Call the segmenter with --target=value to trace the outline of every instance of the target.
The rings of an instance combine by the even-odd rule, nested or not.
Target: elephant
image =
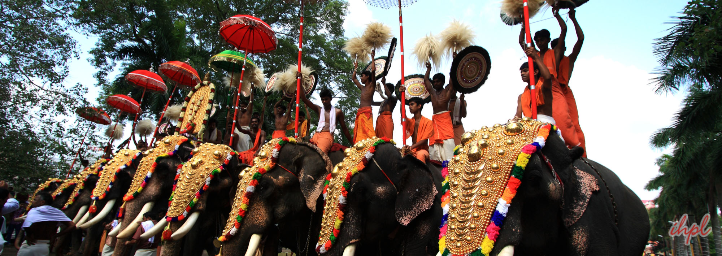
[[[597,163],[582,157],[584,150],[579,147],[567,148],[559,133],[551,132],[543,143],[538,142],[539,137],[529,137],[543,147],[531,153],[523,173],[520,184],[510,202],[506,216],[501,225],[490,255],[625,255],[642,255],[649,233],[649,221],[646,209],[639,198],[610,170]],[[505,125],[487,129],[481,129],[480,132],[490,131],[489,135],[484,133],[483,147],[489,147],[493,155],[501,155],[505,153],[498,145],[515,143],[516,137],[506,140],[490,141],[496,137],[504,137],[503,133],[517,133],[520,127],[529,127],[537,125],[547,125],[533,120],[523,119],[509,122]],[[469,150],[460,149],[460,159],[478,159],[477,146],[470,147],[468,140],[462,144]],[[487,178],[487,184],[495,180]],[[468,169],[462,172],[468,173]],[[453,205],[449,217],[453,211]]]
[[[230,212],[232,199],[231,189],[237,184],[239,173],[248,166],[240,162],[236,153],[228,146],[209,143],[203,143],[193,151],[193,156],[178,172],[178,176],[166,216],[152,228],[141,235],[141,238],[146,239],[155,235],[168,225],[168,230],[162,232],[164,242],[161,254],[165,256],[192,255],[201,255],[203,250],[207,250],[209,255],[215,254],[215,248],[213,242],[220,234],[227,218],[227,213]],[[228,161],[222,165],[213,159],[224,160],[223,156]],[[217,168],[218,172],[211,173],[210,167]],[[207,184],[206,188],[201,189],[203,184]],[[200,196],[193,201],[194,195]],[[191,212],[183,212],[188,208]]]
[[[278,244],[290,249],[298,255],[316,254],[313,250],[317,240],[318,227],[323,207],[323,200],[319,201],[324,179],[332,169],[333,163],[329,157],[313,144],[303,142],[287,143],[280,148],[276,164],[261,177],[251,196],[246,214],[236,234],[223,243],[221,255],[253,254],[257,248],[262,248],[263,255],[278,255]],[[279,140],[273,140],[262,148],[261,152],[272,149]],[[241,192],[236,194],[235,200],[241,200],[246,188],[238,188]],[[236,218],[230,217],[225,228],[229,229],[235,222]],[[344,157],[342,150],[334,155],[339,163]],[[235,216],[233,211],[230,216]]]
[[[438,250],[438,227],[441,222],[442,210],[440,204],[440,193],[441,185],[440,174],[433,174],[425,164],[411,155],[403,156],[391,142],[377,145],[372,159],[364,169],[350,178],[343,223],[334,244],[322,255],[435,255]],[[319,244],[316,250],[320,248],[324,244]]]
[[[120,201],[130,186],[131,181],[137,167],[143,156],[138,150],[121,149],[104,167],[96,183],[96,187],[91,191],[92,202],[89,209],[76,225],[77,227],[85,230],[83,253],[84,256],[97,255],[104,228],[104,224],[110,222],[115,218],[115,214],[120,206]],[[74,203],[80,205],[78,201]]]
[[[147,212],[166,212],[168,205],[168,199],[171,194],[178,165],[189,158],[194,146],[191,141],[182,136],[169,136],[160,141],[153,150],[144,151],[144,157],[141,161],[133,179],[133,186],[126,193],[124,197],[122,219],[117,227],[108,234],[118,238],[114,250],[114,255],[124,256],[128,254],[132,246],[125,244],[134,234],[142,219],[143,214]],[[146,178],[149,174],[149,168],[155,164],[154,171],[150,173],[150,177]],[[144,181],[146,185],[138,192]],[[172,155],[162,156],[169,153]]]

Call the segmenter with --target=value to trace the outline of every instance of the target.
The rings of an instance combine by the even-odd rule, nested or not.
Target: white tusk
[[[135,232],[138,226],[139,226],[143,219],[144,214],[150,211],[154,205],[154,202],[147,202],[142,208],[141,210],[132,222],[130,222],[128,226],[119,234],[116,231],[117,237],[117,238],[122,239],[130,238]],[[115,235],[110,235],[113,236]]]
[[[167,220],[164,218],[162,218],[158,223],[153,226],[153,227],[142,234],[140,235],[141,239],[148,239],[154,236],[158,233],[162,231],[165,227],[167,223]]]
[[[86,229],[102,221],[102,219],[106,217],[109,214],[113,207],[116,201],[116,199],[112,199],[107,202],[99,213],[92,219],[91,220],[80,225],[79,228]]]
[[[191,214],[188,219],[184,222],[182,226],[171,235],[171,240],[178,240],[186,235],[191,229],[195,224],[200,214],[198,211],[191,213]]]
[[[507,245],[502,249],[498,255],[499,256],[513,256],[514,254],[514,246],[512,245]]]
[[[343,256],[353,256],[355,253],[356,245],[354,244],[350,244],[344,249]]]
[[[436,256],[442,256],[442,252],[438,252]]]
[[[83,205],[85,206],[82,206],[76,214],[76,215],[73,220],[74,223],[79,224],[78,222],[80,221],[83,216],[87,211],[89,207],[88,205]]]
[[[245,256],[254,256],[260,244],[262,236],[261,234],[253,234],[250,239],[249,244],[249,245],[245,254]]]
[[[77,227],[81,225],[86,222],[89,218],[90,216],[90,212],[86,212],[83,216],[77,224],[76,222],[76,227]]]
[[[116,227],[111,230],[108,234],[109,236],[113,237],[117,236],[117,235],[120,231],[121,223],[119,222],[116,226]]]

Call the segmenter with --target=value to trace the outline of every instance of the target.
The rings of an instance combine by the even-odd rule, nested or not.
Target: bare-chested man
[[[282,103],[283,99],[282,97],[274,106],[274,112],[275,120],[274,124],[275,128],[272,137],[273,139],[278,138],[286,137],[286,129],[288,122],[291,119],[290,114],[292,107],[293,101],[289,101],[288,106],[284,106]]]
[[[445,76],[440,73],[435,74],[432,80],[429,79],[431,70],[431,65],[428,61],[425,66],[427,68],[424,79],[425,88],[429,92],[433,109],[433,114],[432,119],[434,126],[434,136],[429,140],[430,146],[430,160],[441,161],[450,159],[453,155],[453,151],[455,146],[454,141],[454,134],[451,116],[448,110],[450,97],[456,93],[452,86],[448,85],[444,88],[445,80]]]
[[[381,102],[375,102],[372,104],[380,106],[378,115],[376,123],[375,133],[377,137],[382,138],[386,137],[387,138],[393,139],[394,123],[392,117],[392,113],[395,107],[398,100],[393,93],[393,84],[386,83],[386,77],[382,77],[381,85],[387,98]]]
[[[308,107],[319,115],[319,120],[316,131],[310,141],[326,153],[329,152],[334,142],[333,132],[336,130],[336,124],[340,125],[344,136],[351,141],[352,137],[351,137],[344,119],[344,113],[339,109],[335,108],[330,104],[333,97],[332,92],[328,89],[322,88],[319,93],[320,98],[323,106],[319,106],[310,101],[304,94],[301,94],[301,99]]]
[[[375,69],[363,71],[361,75],[361,83],[357,78],[355,69],[352,75],[352,80],[361,91],[360,100],[360,104],[355,121],[353,142],[355,143],[362,140],[376,136],[374,131],[372,113],[371,105],[373,101],[373,97],[375,90],[375,80],[374,75]]]
[[[32,256],[49,255],[49,241],[56,236],[61,236],[76,228],[75,224],[60,210],[51,206],[53,199],[50,193],[41,191],[37,193],[32,202],[32,209],[28,212],[27,217],[22,226],[25,231],[26,239],[22,244],[17,254],[19,256]],[[66,226],[59,233],[57,230],[59,224]]]

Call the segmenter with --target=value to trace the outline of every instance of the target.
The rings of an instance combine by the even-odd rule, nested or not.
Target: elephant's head
[[[123,242],[132,237],[142,220],[143,215],[147,212],[166,212],[168,205],[168,199],[172,192],[174,180],[178,166],[189,157],[195,146],[186,137],[175,135],[169,136],[158,142],[154,148],[143,152],[144,157],[139,163],[130,186],[123,197],[123,205],[119,211],[118,217],[122,219],[116,228],[108,234],[117,237],[120,242],[116,243],[114,252],[118,255],[123,255],[131,248]]]
[[[231,211],[231,190],[237,183],[239,174],[243,168],[248,167],[239,161],[237,153],[227,146],[209,143],[205,143],[193,150],[192,158],[178,169],[170,198],[169,206],[165,217],[152,228],[144,233],[141,238],[147,239],[162,231],[163,231],[162,239],[166,241],[162,255],[174,255],[200,255],[204,249],[212,247],[212,241],[220,235],[225,219],[224,215]],[[167,226],[168,230],[162,230]]]
[[[329,158],[315,146],[307,143],[293,143],[293,139],[275,139],[265,145],[261,148],[259,161],[245,172],[235,191],[234,205],[224,229],[223,244],[222,250],[224,255],[231,255],[241,252],[254,253],[257,248],[268,248],[275,251],[279,240],[285,247],[290,248],[298,254],[303,254],[306,248],[312,250],[315,243],[315,232],[310,232],[313,212],[320,214],[322,210],[322,204],[316,204],[322,192],[324,178],[331,170],[332,164]],[[260,169],[269,166],[273,166],[255,179],[253,177]],[[241,217],[241,204],[248,205]],[[273,150],[279,152],[274,156]],[[256,185],[249,184],[255,180]],[[261,245],[261,237],[265,242]],[[252,192],[248,191],[252,186]]]
[[[564,216],[576,214],[570,209],[563,208],[563,202],[567,200],[567,194],[575,184],[575,175],[572,163],[583,154],[582,148],[568,149],[555,127],[533,120],[524,120],[482,129],[463,135],[462,145],[449,164],[445,186],[449,188],[445,193],[443,205],[449,211],[444,217],[445,222],[441,229],[445,249],[453,254],[463,254],[477,252],[493,255],[555,255],[564,253],[558,251],[561,223]]]
[[[434,250],[436,246],[428,246],[427,242],[436,241],[441,214],[437,189],[433,176],[425,164],[410,156],[402,157],[398,149],[391,143],[382,143],[375,146],[374,152],[368,150],[375,140],[363,141],[351,148],[346,159],[334,168],[334,175],[328,182],[328,186],[325,190],[325,204],[321,230],[316,250],[325,255],[340,255],[358,250],[357,255],[378,255],[380,250],[386,251],[391,243],[401,244],[405,247],[402,252],[410,255],[435,254]],[[358,163],[366,164],[364,168],[355,173],[348,168],[359,167]],[[367,161],[359,159],[367,157],[367,152],[373,153],[373,157]],[[342,220],[339,230],[334,227],[337,220]],[[338,212],[342,212],[341,219]]]
[[[68,179],[64,180],[62,184],[55,189],[51,194],[53,197],[53,202],[50,206],[60,209],[64,207],[67,201],[72,195],[72,193],[77,185],[84,180],[81,176],[81,173],[75,176]]]

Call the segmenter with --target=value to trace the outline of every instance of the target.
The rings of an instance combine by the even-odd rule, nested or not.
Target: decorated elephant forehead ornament
[[[178,121],[179,123],[176,129],[176,134],[192,134],[199,138],[202,138],[202,133],[207,123],[211,113],[215,91],[215,84],[208,82],[208,75],[206,75],[206,80],[195,86],[192,90],[185,98],[181,109],[181,113]]]
[[[166,214],[166,221],[173,222],[185,219],[198,201],[201,195],[207,190],[210,183],[214,176],[225,170],[233,156],[238,154],[228,146],[220,144],[204,143],[192,151],[192,158],[188,161],[181,165],[178,169],[173,187],[173,191],[169,200],[169,207]],[[170,234],[163,233],[163,239],[168,240]]]
[[[39,192],[49,187],[51,184],[56,183],[61,183],[64,181],[58,178],[47,178],[49,179],[39,185],[33,193],[31,199],[32,200],[38,192]],[[27,210],[29,210],[31,206],[32,205],[28,205]]]
[[[484,127],[477,131],[465,133],[462,137],[462,144],[456,148],[452,160],[443,162],[442,205],[444,212],[440,233],[441,237],[439,244],[442,255],[489,255],[498,236],[509,206],[520,184],[524,170],[532,154],[542,148],[550,132],[559,132],[554,126],[529,119],[523,119],[518,122],[510,122],[505,125],[495,125],[489,128]]]
[[[344,218],[344,211],[351,179],[358,172],[364,170],[372,159],[378,145],[385,143],[390,143],[395,144],[392,139],[372,137],[358,142],[352,147],[345,150],[346,156],[343,161],[335,166],[331,174],[328,175],[324,183],[323,196],[325,201],[318,244],[316,246],[316,251],[320,253],[325,253],[333,246],[340,231]]]
[[[82,180],[79,175],[72,177],[63,181],[61,185],[52,192],[51,195],[54,199],[65,190],[72,186],[77,184],[78,182],[82,182]],[[87,167],[86,170],[88,169]]]
[[[245,169],[239,174],[239,181],[229,217],[221,236],[217,241],[225,242],[238,232],[242,222],[246,215],[251,198],[259,181],[266,172],[272,169],[276,165],[281,148],[288,143],[296,143],[296,139],[289,137],[277,138],[270,141],[261,147],[257,157],[253,160],[253,166]]]
[[[75,200],[80,194],[84,188],[84,184],[91,175],[98,175],[102,170],[105,165],[108,161],[108,160],[104,158],[100,158],[92,165],[83,170],[76,178],[78,179],[78,183],[71,194],[72,195],[68,200],[63,207],[63,210],[67,209],[67,207],[73,204]]]
[[[89,213],[94,213],[98,209],[95,205],[97,200],[104,199],[108,191],[110,191],[113,186],[119,172],[133,164],[133,161],[142,153],[138,150],[122,149],[107,163],[105,164],[104,169],[97,182],[95,187],[92,192],[91,199],[93,200],[93,204],[89,209]]]

